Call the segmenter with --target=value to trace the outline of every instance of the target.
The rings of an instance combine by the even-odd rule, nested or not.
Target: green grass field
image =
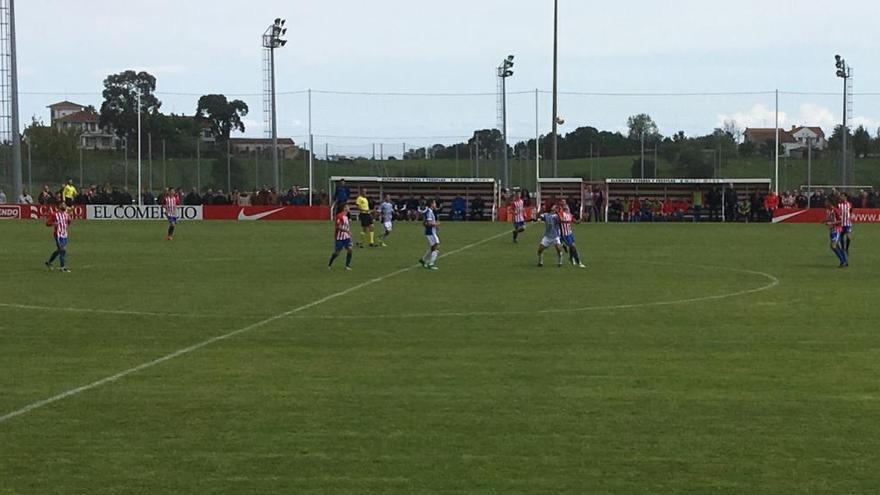
[[[502,224],[445,224],[440,232],[445,254],[436,273],[414,267],[425,246],[418,225],[400,223],[388,248],[356,250],[353,271],[326,270],[332,227],[325,223],[182,223],[173,242],[164,241],[163,223],[76,222],[72,227],[68,274],[45,271],[42,264],[52,247],[50,231],[39,222],[3,222],[0,259],[0,493],[229,493],[870,493],[879,487],[880,343],[875,281],[880,262],[880,227],[857,226],[851,268],[838,271],[822,225],[619,224],[578,226],[576,232],[589,269],[533,265],[540,228],[532,226],[519,246],[511,243]]]

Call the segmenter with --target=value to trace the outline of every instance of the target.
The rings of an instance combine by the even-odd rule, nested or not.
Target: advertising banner
[[[0,205],[0,220],[17,220],[22,218],[21,207],[17,205]]]
[[[825,223],[826,215],[824,208],[796,209],[788,209],[784,208],[775,211],[773,223]],[[866,209],[854,208],[852,211],[852,219],[853,223],[880,223],[880,209]]]
[[[86,205],[86,218],[89,220],[166,220],[164,207],[157,205],[142,206],[134,205]],[[203,219],[203,206],[178,206],[178,220],[186,221],[199,220]]]
[[[269,220],[326,220],[330,217],[329,206],[282,206],[272,205],[250,206],[225,206],[216,205],[204,207],[204,220],[231,220],[246,221]]]

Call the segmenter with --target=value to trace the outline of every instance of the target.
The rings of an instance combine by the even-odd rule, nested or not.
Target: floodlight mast
[[[502,182],[505,187],[509,187],[509,178],[510,174],[509,167],[507,129],[506,96],[506,78],[510,77],[514,74],[512,68],[514,65],[513,61],[514,56],[510,55],[497,67],[497,74],[501,81],[502,93],[502,128],[503,150],[503,175]]]
[[[276,18],[273,23],[265,31],[262,38],[262,46],[270,51],[270,82],[271,116],[272,154],[273,172],[273,176],[275,187],[277,192],[281,191],[279,162],[278,157],[277,130],[276,101],[274,50],[286,45],[287,40],[280,38],[285,35],[287,30],[283,27],[286,21],[280,18]]]
[[[835,55],[836,69],[836,76],[842,79],[844,83],[843,98],[843,102],[842,137],[842,147],[843,157],[841,169],[842,185],[846,186],[850,185],[850,180],[851,174],[848,162],[847,145],[848,123],[848,85],[851,74],[851,68],[840,55]]]

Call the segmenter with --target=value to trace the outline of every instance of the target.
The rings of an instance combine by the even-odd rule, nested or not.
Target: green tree
[[[840,152],[842,149],[843,127],[840,125],[836,125],[834,129],[831,136],[828,140],[828,150],[835,152]],[[852,134],[847,127],[847,135],[848,143],[851,142]]]
[[[55,178],[59,181],[63,180],[64,164],[76,163],[78,155],[79,133],[71,131],[62,131],[35,121],[25,129],[23,134],[26,139],[30,141],[30,149],[33,154],[33,160],[39,168],[43,169],[45,176]]]
[[[151,117],[158,113],[161,103],[153,93],[156,87],[156,81],[155,77],[146,72],[136,72],[130,69],[117,74],[108,75],[104,81],[103,102],[100,109],[99,120],[99,126],[103,128],[112,128],[119,138],[131,138],[135,136],[138,124],[137,107],[138,94],[140,94],[142,126],[149,131]]]
[[[628,134],[628,138],[632,140],[640,140],[643,134],[646,142],[652,142],[660,138],[659,129],[657,125],[649,115],[644,113],[633,116],[630,116],[627,121]]]
[[[653,159],[649,159],[646,157],[644,164],[644,178],[655,178],[655,164]],[[633,160],[631,167],[631,178],[642,178],[642,165],[641,158],[637,158]]]
[[[852,145],[856,156],[863,157],[867,156],[870,152],[872,143],[871,137],[868,131],[864,126],[860,125],[856,129],[853,134]]]
[[[677,164],[676,173],[683,178],[711,178],[713,174],[713,165],[705,160],[705,155],[699,147],[695,146],[688,146],[681,151]]]
[[[229,101],[224,94],[208,94],[199,98],[196,111],[196,121],[200,122],[207,121],[210,125],[211,131],[216,140],[225,141],[229,139],[232,131],[236,130],[241,132],[245,132],[245,126],[242,120],[248,113],[249,109],[246,103],[240,100]]]

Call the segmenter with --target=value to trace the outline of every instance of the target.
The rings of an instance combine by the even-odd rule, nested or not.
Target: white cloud
[[[880,121],[873,119],[869,117],[857,116],[852,119],[852,126],[857,127],[860,125],[864,126],[872,135],[880,128]]]
[[[743,129],[748,128],[756,128],[773,127],[775,122],[776,115],[774,110],[763,104],[756,104],[746,111],[742,111],[731,114],[718,114],[716,127],[723,127],[724,122],[728,120],[734,120],[739,127]],[[782,128],[787,124],[788,116],[784,111],[779,111],[779,123]]]
[[[138,65],[122,68],[104,68],[93,71],[94,76],[103,78],[110,74],[115,74],[127,70],[133,70],[137,72],[145,71],[154,76],[173,75],[183,74],[188,72],[188,68],[181,65],[169,65],[147,66],[136,66]]]
[[[834,128],[838,120],[828,108],[817,104],[808,102],[800,105],[800,112],[798,125],[817,126],[830,130]]]

